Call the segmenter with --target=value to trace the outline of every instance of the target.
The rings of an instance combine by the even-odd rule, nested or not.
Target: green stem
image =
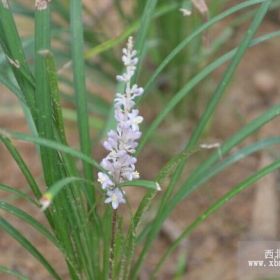
[[[113,273],[114,255],[115,242],[116,230],[117,212],[117,210],[115,210],[113,211],[112,220],[112,229],[111,240],[110,251],[109,268],[109,280],[113,280]]]

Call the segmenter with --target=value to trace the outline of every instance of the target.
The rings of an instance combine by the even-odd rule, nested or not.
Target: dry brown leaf
[[[193,5],[196,7],[196,8],[202,15],[204,17],[206,16],[208,19],[208,7],[205,1],[203,0],[192,0]]]
[[[203,0],[192,0],[192,2],[195,7],[199,12],[202,16],[204,21],[206,22],[208,21],[209,13],[208,7],[205,1]],[[208,48],[210,44],[210,37],[208,31],[204,33],[203,38],[204,44],[206,48]]]

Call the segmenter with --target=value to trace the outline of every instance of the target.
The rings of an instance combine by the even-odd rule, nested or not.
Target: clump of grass
[[[2,50],[1,65],[9,65],[9,71],[0,71],[0,80],[18,99],[30,128],[30,134],[0,130],[0,139],[17,164],[32,191],[32,196],[11,186],[0,184],[0,191],[12,193],[43,209],[49,224],[48,228],[16,206],[4,201],[0,201],[0,208],[27,223],[48,240],[63,254],[71,279],[137,279],[152,245],[157,238],[163,224],[180,202],[186,199],[188,195],[217,174],[253,153],[280,143],[279,137],[263,139],[242,148],[237,148],[240,143],[280,114],[280,106],[276,105],[246,125],[229,138],[193,170],[184,182],[183,170],[190,156],[201,149],[199,145],[203,134],[245,53],[249,48],[278,36],[279,32],[270,33],[258,38],[254,37],[268,10],[275,1],[249,0],[233,6],[204,22],[199,22],[188,33],[171,40],[173,44],[156,54],[148,48],[153,39],[169,41],[168,32],[163,31],[158,38],[155,25],[169,24],[173,17],[170,13],[186,7],[171,5],[156,0],[139,1],[139,18],[135,20],[126,14],[119,1],[115,1],[117,10],[128,26],[121,36],[102,43],[94,30],[90,34],[84,27],[82,14],[83,8],[81,1],[71,0],[67,6],[58,1],[37,0],[34,10],[16,3],[12,8],[7,0],[0,2],[0,41]],[[144,81],[144,94],[135,96],[136,100],[129,100],[139,104],[150,94],[161,74],[170,70],[180,74],[179,82],[170,89],[171,95],[151,124],[147,124],[138,147],[133,144],[133,152],[139,155],[161,123],[175,107],[193,92],[193,88],[198,85],[220,66],[228,61],[228,65],[193,131],[181,152],[173,156],[151,180],[138,180],[134,168],[135,160],[129,165],[131,173],[116,178],[113,170],[92,156],[100,137],[115,126],[114,108],[100,97],[88,94],[86,84],[86,72],[101,78],[101,82],[112,86],[112,69],[120,70],[119,62],[110,50],[122,42],[133,32],[137,32],[135,46],[140,63],[126,64],[128,57],[122,58],[126,66],[133,66],[133,73],[127,81],[124,76],[118,77],[126,83],[119,86],[117,98],[122,98],[134,88],[129,85],[134,84],[139,77]],[[206,30],[226,17],[250,7],[256,7],[250,26],[237,47],[195,71],[185,81],[183,75],[186,65],[176,63],[182,59],[180,52],[188,49],[188,45],[199,37],[196,45],[201,46],[201,36]],[[280,167],[280,159],[253,174],[238,184],[195,219],[167,249],[151,274],[150,279],[156,279],[163,264],[179,244],[201,223],[231,199],[258,180]],[[47,260],[42,252],[3,216],[0,220],[0,227],[19,243],[43,265],[53,279],[62,279],[54,265]],[[34,143],[41,161],[44,186],[39,185],[15,144],[14,139]],[[130,217],[128,225],[122,226],[123,220],[112,208],[129,207],[129,203],[119,206],[124,202],[123,187],[144,187],[146,193]],[[73,103],[76,107],[69,112],[77,117],[76,125],[79,133],[79,151],[68,144],[64,120],[65,116],[61,98]],[[33,19],[35,25],[33,38],[23,38],[19,36],[13,10]],[[123,134],[125,126],[132,127],[126,114],[133,113],[132,109],[122,105],[117,115],[117,121],[123,120],[118,132]],[[156,69],[145,82],[145,57],[150,51]],[[65,40],[64,32],[70,49],[64,53],[52,45],[53,41]],[[101,62],[110,63],[111,69],[107,71],[101,65],[86,59],[99,53]],[[104,145],[111,151],[110,164],[116,159],[114,152],[121,150],[118,142]],[[68,80],[57,70],[70,62],[72,78]],[[64,82],[73,88],[73,96],[65,95],[58,86]],[[105,193],[101,190],[96,176],[99,171],[99,178],[112,206],[103,203]],[[1,266],[0,271],[26,279],[14,270]],[[139,133],[139,115],[134,112],[134,133]],[[52,17],[53,12],[66,22],[63,28]],[[153,214],[149,222],[145,221],[144,216],[151,208]],[[84,47],[95,42],[101,43],[84,52]],[[91,123],[98,130],[93,140]],[[183,29],[182,20],[174,26]],[[163,192],[158,193],[160,183]],[[118,195],[111,192],[119,190]],[[117,143],[117,149],[111,147]],[[80,160],[83,166],[78,166]]]

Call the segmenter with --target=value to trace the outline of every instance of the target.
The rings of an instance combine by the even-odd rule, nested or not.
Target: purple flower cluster
[[[98,181],[106,192],[107,199],[106,197],[105,203],[111,203],[114,210],[117,209],[120,204],[125,203],[124,193],[117,185],[123,182],[139,178],[139,174],[136,170],[135,165],[137,160],[133,155],[138,144],[138,139],[142,136],[138,125],[143,121],[143,117],[139,115],[139,111],[134,109],[135,103],[135,98],[143,94],[143,88],[139,87],[136,85],[130,85],[131,79],[135,72],[138,61],[136,50],[133,49],[133,41],[131,36],[127,42],[127,47],[123,49],[123,54],[122,58],[125,68],[125,72],[121,75],[117,75],[117,80],[125,83],[125,88],[124,93],[117,93],[114,101],[115,109],[115,118],[117,122],[116,130],[109,131],[106,141],[103,144],[104,148],[110,153],[102,160],[101,165],[108,173],[98,172]]]

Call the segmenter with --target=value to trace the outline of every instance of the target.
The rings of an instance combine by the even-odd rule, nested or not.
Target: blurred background
[[[236,254],[239,241],[261,239],[279,240],[279,174],[273,173],[229,202],[217,213],[204,222],[182,245],[165,266],[159,279],[169,279],[175,273],[179,274],[177,279],[206,280],[218,279],[229,280],[236,279]],[[85,0],[84,4],[85,50],[86,74],[91,127],[94,155],[99,161],[105,154],[101,142],[111,121],[110,111],[116,88],[115,75],[122,72],[120,56],[122,47],[128,35],[137,33],[139,23],[146,1],[114,0]],[[275,38],[248,50],[225,96],[219,106],[200,144],[221,144],[241,127],[273,105],[280,103],[280,38]],[[193,40],[165,69],[153,85],[141,103],[140,110],[145,119],[144,131],[174,94],[209,63],[236,46],[245,33],[256,7],[250,7],[221,21]],[[199,26],[240,1],[233,0],[221,1],[206,1],[208,10],[203,11],[189,1],[167,1],[159,0],[149,33],[149,39],[143,50],[146,54],[139,73],[138,84],[144,87],[156,68],[169,53],[187,36]],[[193,89],[193,93],[177,105],[160,126],[144,148],[139,157],[138,166],[142,178],[152,179],[171,156],[181,151],[204,109],[224,70],[224,65]],[[278,157],[280,152],[274,148],[248,157],[216,177],[195,192],[176,208],[172,216],[165,224],[140,278],[147,279],[149,272],[169,244],[187,224],[191,223],[198,215],[232,187],[250,174]],[[52,1],[53,20],[52,24],[53,48],[60,80],[60,87],[64,108],[63,112],[67,125],[67,136],[72,146],[78,148],[76,124],[75,102],[71,86],[72,80],[70,54],[68,1]],[[6,234],[0,231],[0,263],[19,271],[33,279],[44,280],[50,279],[47,273],[31,256]],[[0,80],[0,128],[30,133],[20,102]],[[34,63],[33,54],[34,14],[33,1],[25,0],[10,1],[24,44],[25,52],[31,67]],[[45,240],[29,227],[12,216],[1,212],[6,217],[36,245],[67,279],[67,271],[61,255]],[[30,193],[25,180],[4,146],[0,145],[0,182]],[[40,162],[33,145],[17,141],[15,142],[36,178],[42,183]],[[257,36],[280,29],[280,1],[274,1],[273,6],[262,25]],[[40,221],[45,221],[42,213],[28,203],[0,191],[0,197],[22,208]],[[275,119],[250,138],[244,144],[269,136],[279,136],[279,119]],[[212,152],[206,149],[190,158],[184,173],[185,179],[193,168]],[[0,55],[0,72],[6,81],[12,81],[13,77],[7,60],[1,50]],[[134,191],[128,194],[132,207],[137,204],[144,191]],[[188,17],[183,15],[180,8],[192,10],[192,14]],[[0,280],[13,279],[0,274]],[[129,217],[129,213],[124,208],[123,213]]]

